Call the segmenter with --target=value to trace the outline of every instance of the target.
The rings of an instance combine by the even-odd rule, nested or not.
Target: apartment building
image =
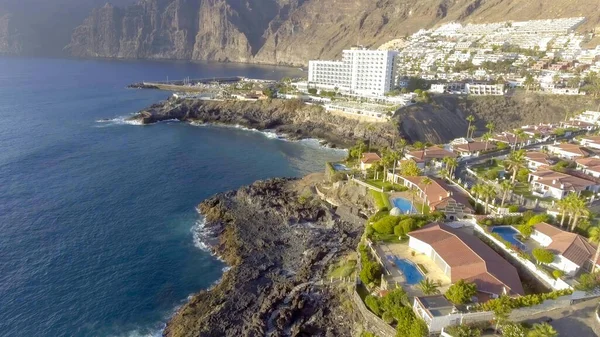
[[[370,50],[363,48],[354,48],[342,51],[342,61],[309,61],[309,67],[308,82],[318,87],[321,85],[337,87],[341,92],[364,96],[382,96],[394,87],[393,78],[393,68],[394,58],[397,52],[384,50]]]

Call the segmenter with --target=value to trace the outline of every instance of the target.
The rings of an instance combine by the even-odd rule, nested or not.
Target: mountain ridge
[[[600,14],[590,11],[595,5],[593,0],[570,0],[557,2],[514,0],[377,0],[247,0],[242,3],[232,0],[143,0],[126,8],[106,7],[94,11],[81,26],[77,27],[67,48],[71,55],[81,57],[184,59],[190,60],[297,65],[305,65],[309,59],[329,59],[337,57],[343,49],[358,43],[374,48],[389,40],[446,22],[455,21],[474,23],[584,16],[589,18],[580,29],[586,31],[594,30],[600,21]],[[134,36],[126,33],[133,31],[140,33]],[[118,12],[123,16],[109,15]],[[99,37],[95,32],[104,32]],[[117,41],[111,36],[120,36]]]

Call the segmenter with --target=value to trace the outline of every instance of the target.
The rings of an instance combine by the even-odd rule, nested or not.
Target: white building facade
[[[335,86],[342,92],[349,94],[364,96],[382,96],[394,87],[393,80],[393,71],[394,57],[398,53],[394,51],[378,50],[371,50],[360,48],[351,49],[342,51],[342,61],[309,61],[309,67],[308,82],[316,87],[323,86]]]

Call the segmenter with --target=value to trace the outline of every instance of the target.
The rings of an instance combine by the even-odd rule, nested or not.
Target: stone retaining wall
[[[396,337],[396,331],[393,327],[386,323],[380,318],[374,314],[366,307],[356,289],[354,289],[352,298],[359,312],[363,319],[363,324],[367,330],[373,333],[379,337]]]

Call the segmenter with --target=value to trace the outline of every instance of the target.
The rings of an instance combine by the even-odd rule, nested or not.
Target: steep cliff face
[[[369,46],[377,46],[387,41],[442,22],[456,21],[481,23],[508,20],[522,20],[577,16],[586,16],[589,21],[580,29],[587,30],[596,26],[600,20],[600,13],[589,11],[597,5],[597,0],[575,0],[557,1],[527,0],[276,0],[141,0],[137,4],[123,9],[107,6],[94,12],[74,33],[68,48],[72,55],[86,57],[90,56],[132,58],[165,58],[281,64],[306,64],[308,59],[337,57],[341,50],[357,43]]]

